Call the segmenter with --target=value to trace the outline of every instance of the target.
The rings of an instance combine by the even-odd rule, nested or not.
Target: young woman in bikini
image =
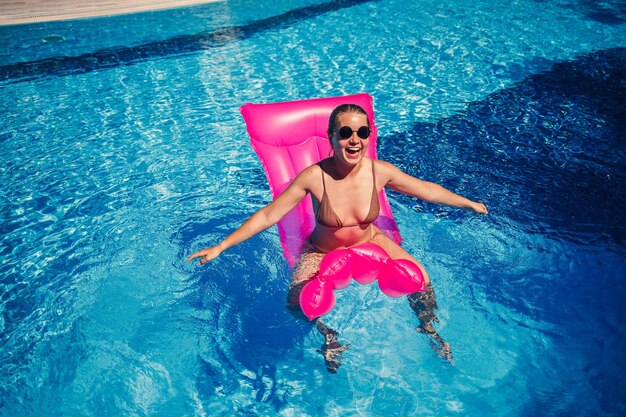
[[[255,213],[241,226],[217,245],[197,252],[188,257],[187,262],[198,257],[203,264],[217,257],[225,250],[251,237],[275,224],[310,193],[316,215],[316,225],[308,240],[294,269],[287,299],[288,305],[292,311],[297,311],[299,292],[306,283],[315,277],[324,254],[338,248],[344,248],[367,242],[375,243],[385,250],[393,259],[407,259],[415,263],[423,273],[426,283],[426,292],[408,295],[410,305],[421,323],[417,330],[430,335],[437,344],[436,349],[444,357],[451,358],[450,347],[436,332],[431,322],[436,320],[434,312],[437,308],[433,291],[428,274],[420,263],[373,224],[379,213],[378,193],[384,187],[430,202],[467,209],[484,215],[488,212],[484,204],[472,201],[433,183],[420,180],[405,173],[390,163],[365,157],[369,141],[370,125],[366,112],[359,105],[345,104],[334,109],[329,119],[328,136],[332,145],[333,155],[303,170],[293,181],[288,188],[273,201]],[[324,335],[326,340],[321,350],[329,372],[336,372],[340,363],[341,353],[348,347],[338,344],[336,332],[328,327],[318,317],[315,321],[316,328]]]

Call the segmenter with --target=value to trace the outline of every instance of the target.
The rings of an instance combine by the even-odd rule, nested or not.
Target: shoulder
[[[317,164],[312,164],[301,171],[295,178],[293,182],[298,184],[305,188],[309,188],[315,185],[319,179],[321,174],[321,167]]]
[[[388,162],[383,160],[377,159],[367,158],[371,160],[374,165],[374,168],[378,170],[379,169],[389,169],[389,167],[395,167],[394,165]]]
[[[302,170],[300,174],[298,174],[299,176],[308,177],[316,175],[319,175],[322,169],[320,165],[320,163],[316,163],[309,166]]]
[[[388,162],[380,160],[376,161],[375,169],[377,181],[382,183],[393,188],[394,183],[396,185],[402,184],[411,183],[418,179],[406,173],[396,166]]]
[[[371,159],[376,173],[376,175],[387,176],[393,176],[393,175],[401,172],[399,168],[392,164],[386,161],[382,160],[377,160]]]

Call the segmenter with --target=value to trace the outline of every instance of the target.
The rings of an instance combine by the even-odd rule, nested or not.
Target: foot
[[[338,335],[334,330],[330,329],[325,334],[326,341],[318,352],[323,355],[327,371],[330,373],[337,373],[342,357],[342,353],[350,347],[347,345],[342,345],[337,341]]]
[[[434,348],[435,352],[443,359],[447,360],[448,362],[452,363],[452,356],[451,351],[450,344],[446,342],[444,342],[444,343],[437,347],[436,345]]]
[[[430,344],[437,355],[451,364],[453,364],[453,360],[451,352],[450,344],[446,342],[441,343],[437,343],[433,340],[431,340]]]
[[[438,356],[450,362],[452,361],[452,357],[450,344],[444,341],[435,330],[431,323],[422,323],[420,327],[416,328],[416,332],[425,334],[431,337],[431,345]]]

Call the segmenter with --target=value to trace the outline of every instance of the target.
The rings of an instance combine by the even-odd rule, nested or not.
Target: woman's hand
[[[470,209],[476,213],[481,214],[488,214],[488,211],[486,207],[483,203],[472,202]]]
[[[200,263],[201,265],[216,258],[218,256],[224,251],[218,245],[212,247],[201,250],[194,253],[185,260],[188,262],[196,258],[201,258]]]

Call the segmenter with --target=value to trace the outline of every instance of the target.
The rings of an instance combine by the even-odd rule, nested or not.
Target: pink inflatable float
[[[393,260],[378,244],[365,243],[348,248],[333,250],[324,256],[320,265],[320,269],[316,277],[305,285],[300,294],[299,300],[302,311],[310,320],[330,312],[335,304],[335,297],[333,291],[346,288],[350,283],[352,278],[360,284],[369,284],[378,278],[378,285],[382,292],[391,297],[398,297],[416,292],[425,292],[425,283],[423,274],[416,264],[408,260],[402,259]]]
[[[329,156],[331,149],[326,133],[330,114],[335,107],[348,103],[357,104],[366,110],[371,124],[372,133],[367,155],[376,160],[377,129],[375,123],[371,97],[367,93],[346,96],[288,102],[261,104],[246,103],[241,109],[253,147],[264,168],[273,198],[277,197],[303,169]],[[318,277],[306,285],[301,294],[301,305],[305,313],[310,319],[326,313],[335,305],[332,290],[345,288],[351,275],[360,283],[372,282],[378,276],[380,286],[385,293],[394,296],[423,289],[423,276],[413,263],[413,269],[406,265],[406,261],[394,261],[376,245],[367,244],[343,250],[337,250],[325,255]],[[300,253],[303,243],[315,227],[315,219],[309,195],[277,224],[285,257],[290,265],[294,264]],[[402,241],[383,188],[379,195],[381,210],[375,224],[397,243]],[[421,287],[417,284],[411,286],[410,290],[405,288],[405,280],[409,279],[416,282],[421,280]],[[396,279],[388,277],[405,277]]]

